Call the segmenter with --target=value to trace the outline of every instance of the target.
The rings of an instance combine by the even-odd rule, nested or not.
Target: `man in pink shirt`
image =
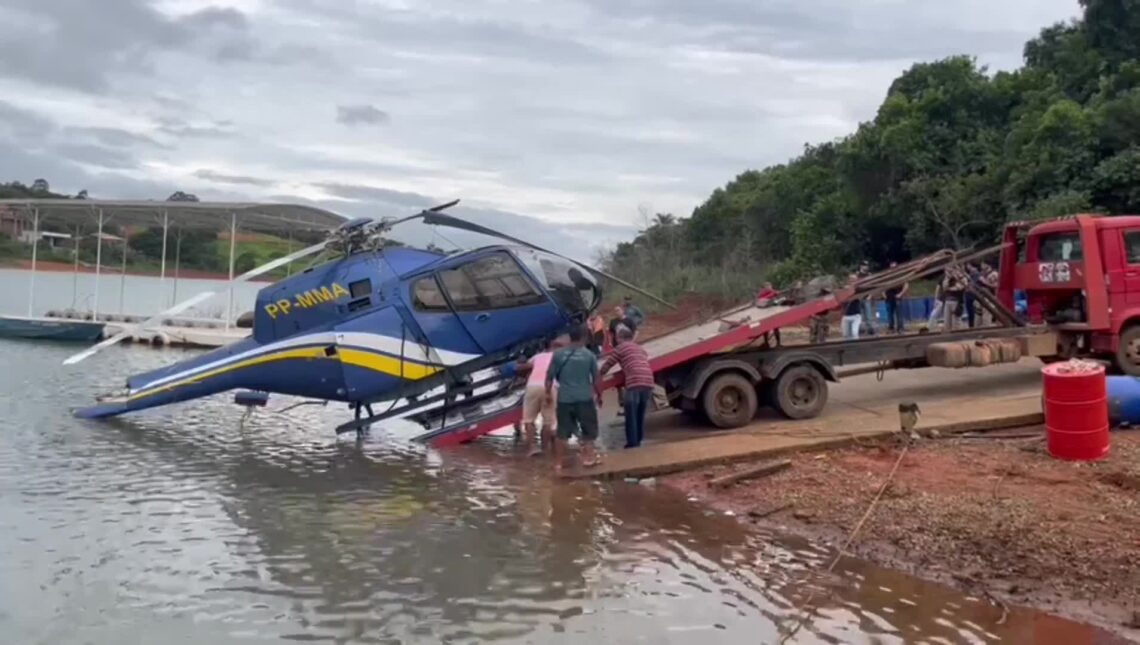
[[[531,368],[527,381],[523,401],[523,413],[522,418],[525,430],[525,440],[530,456],[538,456],[542,454],[544,445],[551,445],[556,427],[556,416],[553,396],[548,396],[545,387],[547,374],[554,351],[565,345],[564,339],[560,337],[550,343],[546,350],[532,357],[529,362]],[[541,442],[536,443],[537,421],[540,414],[542,419]]]

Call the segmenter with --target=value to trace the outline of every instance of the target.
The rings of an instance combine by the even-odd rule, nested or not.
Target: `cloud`
[[[369,104],[361,104],[357,105],[337,105],[337,122],[348,126],[363,124],[370,125],[387,124],[390,120],[389,114]]]
[[[362,185],[350,185],[334,183],[318,183],[313,186],[332,196],[354,201],[374,201],[414,208],[424,208],[430,206],[432,201],[429,197],[415,193],[399,191],[384,188]]]
[[[212,42],[215,47],[231,47],[245,39],[248,25],[243,14],[235,9],[210,7],[179,16],[166,15],[145,0],[100,0],[96,2],[41,2],[37,0],[7,0],[0,10],[0,30],[0,66],[8,74],[36,82],[92,92],[109,90],[112,78],[121,73],[144,73],[149,72],[155,53],[191,49],[196,45]]]
[[[199,169],[193,174],[197,178],[216,183],[246,185],[250,186],[267,187],[275,185],[276,182],[272,180],[248,176],[228,174],[207,169]]]
[[[974,0],[713,0],[697,3],[686,0],[562,0],[479,4],[453,0],[369,0],[100,0],[96,2],[2,1],[0,15],[0,180],[45,177],[61,190],[89,189],[96,196],[162,198],[179,189],[207,199],[296,201],[318,205],[354,216],[401,215],[456,197],[464,199],[456,213],[587,260],[598,246],[632,237],[641,223],[638,207],[685,216],[713,190],[744,170],[782,162],[802,151],[803,144],[842,137],[874,114],[892,80],[915,61],[966,52],[999,69],[1018,65],[1024,41],[1047,24],[1077,15],[1075,0],[1010,0],[996,4]],[[484,243],[456,232],[409,225],[398,234],[435,242]]]
[[[149,136],[118,128],[108,127],[73,127],[64,129],[64,135],[68,137],[76,137],[90,139],[102,145],[114,148],[125,148],[139,145],[150,146],[159,146],[160,144]]]

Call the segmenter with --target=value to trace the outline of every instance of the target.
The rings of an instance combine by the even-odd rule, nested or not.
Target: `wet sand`
[[[850,550],[854,556],[1011,605],[1033,607],[1103,627],[1140,641],[1140,565],[1140,431],[1114,433],[1111,455],[1101,462],[1086,464],[1060,462],[1047,455],[1040,439],[926,439],[912,446]],[[731,511],[745,523],[761,529],[785,531],[836,546],[845,541],[890,473],[901,449],[897,441],[883,441],[875,445],[793,457],[790,470],[714,492],[707,483],[713,477],[747,468],[749,464],[708,468],[664,479],[669,485],[720,510]]]

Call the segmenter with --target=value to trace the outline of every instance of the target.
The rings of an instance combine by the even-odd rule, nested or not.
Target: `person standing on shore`
[[[906,283],[887,289],[884,293],[884,298],[886,306],[888,322],[888,331],[899,334],[903,333],[903,323],[900,308],[900,302],[907,292],[910,283]],[[889,266],[892,270],[897,267],[897,262],[892,261]]]
[[[623,313],[625,317],[632,322],[634,326],[631,330],[635,331],[644,324],[644,315],[640,308],[632,302],[632,297],[628,295],[624,297]]]
[[[953,331],[957,328],[957,324],[962,312],[961,308],[966,285],[966,278],[959,267],[951,267],[945,271],[943,283],[943,293],[944,299],[943,312],[943,331]]]
[[[559,349],[554,353],[545,378],[545,393],[554,400],[554,386],[557,382],[557,429],[554,444],[555,472],[560,475],[566,444],[573,434],[578,433],[582,454],[581,466],[588,468],[597,465],[600,460],[594,445],[599,431],[597,407],[601,405],[601,391],[597,357],[585,347],[587,330],[582,326],[574,326],[569,333],[570,346]]]
[[[620,365],[624,382],[624,416],[626,439],[625,448],[634,448],[640,445],[644,436],[644,422],[655,384],[648,356],[644,348],[633,340],[632,332],[627,329],[623,329],[618,332],[622,340],[601,365],[600,375],[604,375],[616,365]]]
[[[595,313],[587,320],[587,325],[589,332],[588,347],[596,356],[600,356],[606,344],[606,328],[604,320],[600,314]]]
[[[844,307],[844,314],[841,320],[842,334],[844,339],[858,339],[860,334],[860,326],[862,322],[862,313],[864,300],[857,297],[852,297]],[[857,281],[857,276],[853,275],[849,279],[849,284],[853,285]]]

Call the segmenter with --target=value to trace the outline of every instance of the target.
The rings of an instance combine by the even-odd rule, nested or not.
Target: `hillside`
[[[199,230],[170,230],[167,242],[167,271],[172,273],[176,258],[183,276],[225,278],[229,275],[229,231],[214,232]],[[158,275],[162,259],[162,228],[124,230],[113,226],[106,226],[105,233],[127,238],[126,271],[131,274]],[[312,241],[292,241],[271,235],[239,232],[235,244],[235,273],[239,274],[304,246]],[[37,178],[30,186],[17,181],[0,184],[0,198],[63,199],[87,199],[87,191],[81,191],[74,197],[51,191],[49,181]],[[31,247],[0,234],[0,266],[27,268],[30,264]],[[53,249],[42,246],[38,250],[37,259],[44,270],[71,270],[74,262],[74,248]],[[92,270],[96,259],[96,246],[93,229],[83,231],[79,254],[80,270]],[[122,268],[122,246],[104,242],[102,261],[103,271],[114,272]],[[179,191],[168,197],[170,201],[198,201],[196,196]],[[266,275],[266,279],[284,277],[288,270],[284,268]]]
[[[803,154],[780,165],[744,172],[714,192],[684,220],[662,213],[634,241],[618,245],[605,259],[611,271],[669,297],[691,291],[734,297],[749,293],[766,277],[780,286],[805,275],[848,270],[865,258],[878,268],[941,248],[995,242],[1002,224],[1010,220],[1039,219],[1081,212],[1140,213],[1140,0],[1081,0],[1082,19],[1047,27],[1024,46],[1024,65],[1018,70],[993,74],[966,55],[913,65],[892,83],[875,117],[841,140],[805,146]]]

